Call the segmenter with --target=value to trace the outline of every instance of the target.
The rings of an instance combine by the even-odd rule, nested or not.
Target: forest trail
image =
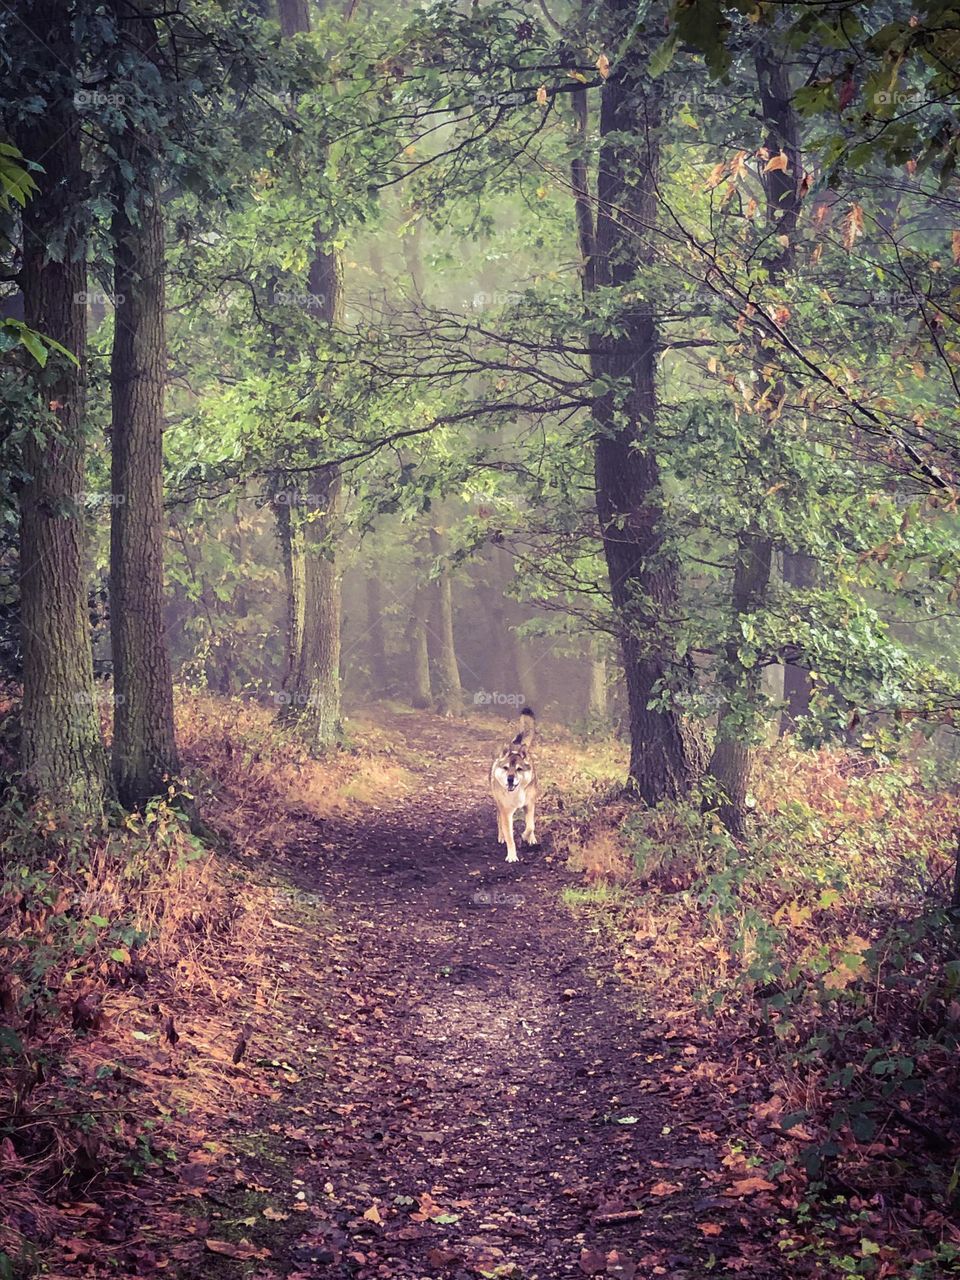
[[[544,848],[521,852],[520,866],[505,865],[484,783],[494,742],[465,723],[404,714],[389,721],[419,776],[415,792],[380,810],[323,822],[316,844],[291,854],[285,876],[296,883],[272,948],[280,997],[276,1012],[255,1030],[250,1042],[273,1055],[277,1090],[256,1117],[236,1116],[236,1133],[223,1136],[238,1158],[233,1187],[212,1207],[209,1236],[237,1236],[269,1254],[256,1276],[503,1277],[546,1280],[588,1274],[634,1277],[778,1276],[776,1246],[757,1237],[765,1227],[716,1186],[720,1157],[709,1095],[688,1091],[682,1114],[670,1102],[671,1079],[697,1050],[636,1018],[631,997],[559,899],[569,875],[550,854],[550,779],[545,778]],[[199,1274],[238,1275],[237,1263],[206,1255]]]

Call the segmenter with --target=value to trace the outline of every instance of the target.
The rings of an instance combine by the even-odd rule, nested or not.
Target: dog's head
[[[513,791],[529,782],[533,772],[533,767],[525,744],[513,742],[501,753],[494,766],[494,772],[497,779],[508,791]]]

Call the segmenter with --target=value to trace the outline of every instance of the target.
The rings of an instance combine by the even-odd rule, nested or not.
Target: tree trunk
[[[745,641],[739,624],[760,609],[765,599],[770,577],[772,542],[767,536],[742,537],[738,542],[732,598],[733,623],[717,678],[726,695],[719,717],[716,737],[708,771],[716,783],[719,794],[715,807],[725,826],[735,835],[744,835],[753,752],[752,744],[763,668],[758,663],[748,661],[741,648]]]
[[[607,721],[607,684],[606,661],[604,654],[602,637],[595,634],[590,637],[588,661],[588,678],[586,708],[586,716],[589,723],[599,725]]]
[[[340,529],[341,481],[336,468],[312,474],[311,518],[304,523],[304,628],[298,666],[291,694],[291,704],[311,751],[318,754],[339,742],[342,735],[340,661],[341,582],[335,556],[335,542]]]
[[[296,516],[296,505],[298,501],[298,489],[281,474],[272,476],[270,495],[274,511],[284,582],[284,654],[279,701],[283,701],[282,694],[289,691],[299,665],[303,634],[303,560],[300,529]]]
[[[113,766],[118,797],[125,806],[137,806],[165,791],[178,769],[173,720],[172,680],[163,620],[163,413],[166,366],[164,299],[164,226],[152,160],[130,128],[120,141],[121,155],[135,175],[135,194],[118,174],[117,205],[111,228],[114,255],[115,327],[111,362],[113,515],[111,529],[110,609],[115,691]],[[149,39],[151,26],[118,17],[132,39]],[[127,201],[136,200],[136,221],[127,216]]]
[[[390,682],[386,645],[383,604],[380,578],[375,573],[367,576],[366,589],[367,619],[367,633],[369,644],[369,660],[371,687],[374,696],[381,697],[386,695]]]
[[[784,687],[783,694],[784,706],[780,719],[780,735],[793,731],[799,719],[810,713],[811,685],[808,669],[787,662],[784,666]],[[808,589],[817,585],[819,565],[815,557],[804,552],[788,550],[783,553],[783,580],[788,586],[799,589]]]
[[[410,701],[412,706],[419,709],[431,709],[434,704],[431,682],[428,635],[430,597],[426,584],[421,584],[415,589],[410,621],[407,633],[410,657],[411,677]]]
[[[81,164],[80,122],[67,85],[57,102],[33,117],[16,139],[26,158],[42,160],[45,172],[38,176],[40,191],[24,208],[22,284],[25,323],[75,354],[77,365],[52,351],[42,381],[37,368],[37,388],[55,420],[44,425],[41,439],[26,431],[22,461],[28,477],[20,490],[20,614],[23,637],[23,678],[21,763],[27,788],[57,806],[75,806],[91,814],[100,811],[106,787],[106,758],[102,744],[93,671],[83,551],[84,430],[83,425],[86,372],[86,256],[76,216],[86,189]],[[70,14],[57,0],[39,0],[27,9],[30,26],[42,32],[53,61],[63,67],[74,65]],[[63,236],[67,237],[58,261],[47,257],[47,249]]]
[[[733,582],[731,627],[717,675],[722,694],[715,745],[708,772],[717,784],[719,816],[733,835],[745,833],[748,794],[754,754],[753,747],[759,713],[762,668],[757,665],[753,652],[744,654],[744,623],[764,606],[769,587],[773,548],[772,539],[752,520],[738,540]],[[788,170],[773,170],[763,175],[770,235],[785,237],[782,249],[768,265],[769,280],[775,283],[792,264],[794,253],[793,241],[800,209],[802,172],[799,129],[787,69],[764,41],[756,47],[755,64],[760,99],[767,130],[765,145],[770,155],[787,154]],[[760,465],[774,439],[776,409],[784,391],[778,380],[768,380],[763,372],[770,359],[761,339],[757,339],[758,412],[763,423],[756,454]]]
[[[282,37],[288,38],[299,33],[309,32],[310,28],[309,10],[307,0],[278,0],[278,12]]]
[[[460,714],[463,709],[463,694],[455,647],[451,575],[446,559],[446,539],[440,530],[431,527],[430,534],[431,549],[440,571],[436,579],[437,622],[436,641],[437,645],[436,656],[437,700],[438,710],[445,715]]]
[[[295,715],[312,750],[320,752],[336,744],[342,735],[340,662],[342,601],[336,553],[341,524],[342,486],[339,469],[323,466],[317,444],[309,450],[319,469],[306,473],[310,490],[300,523],[303,553],[303,631],[295,677],[292,683],[287,713]],[[336,228],[330,220],[315,223],[313,251],[306,288],[314,301],[311,311],[318,320],[331,326],[341,318],[343,303],[342,253],[331,244]],[[281,29],[285,37],[311,30],[306,0],[278,0]],[[291,568],[296,571],[295,554]],[[295,585],[291,597],[296,600]]]
[[[697,772],[696,744],[675,707],[658,702],[659,688],[672,672],[666,655],[672,651],[670,632],[679,610],[679,564],[666,543],[660,473],[653,440],[657,416],[656,357],[658,334],[653,306],[641,299],[622,321],[618,335],[599,334],[594,338],[593,377],[618,385],[594,400],[596,502],[613,603],[617,614],[628,697],[631,742],[630,777],[631,787],[649,804],[688,793]],[[659,165],[660,87],[643,83],[641,54],[633,45],[602,86],[597,214],[594,246],[582,211],[578,206],[578,226],[593,252],[584,269],[584,289],[628,285],[636,279],[637,263],[650,264],[654,249],[652,231],[657,212],[656,185]],[[634,8],[625,0],[612,0],[610,7],[625,37],[634,19]]]

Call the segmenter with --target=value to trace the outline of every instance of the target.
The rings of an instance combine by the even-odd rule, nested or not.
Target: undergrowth
[[[583,886],[567,892],[568,904],[613,940],[624,979],[637,987],[675,1034],[699,1035],[732,1072],[713,1071],[718,1092],[729,1091],[732,1077],[752,1103],[743,1132],[780,1181],[784,1215],[779,1246],[792,1258],[811,1253],[835,1274],[926,1277],[960,1274],[960,1231],[956,1226],[960,1019],[960,922],[949,904],[960,819],[960,798],[950,790],[928,790],[910,764],[884,764],[838,748],[802,753],[785,743],[765,752],[758,764],[757,811],[751,836],[739,843],[695,804],[665,805],[653,811],[609,799],[582,811],[564,838],[564,849]],[[777,1140],[776,1160],[769,1147],[771,1133]]]
[[[198,840],[170,798],[156,800],[141,814],[112,813],[96,821],[28,805],[10,789],[0,820],[0,1015],[0,1184],[5,1210],[0,1228],[0,1278],[38,1275],[50,1261],[111,1268],[108,1220],[100,1224],[93,1245],[74,1227],[104,1204],[123,1204],[126,1189],[151,1170],[200,1167],[213,1158],[215,1122],[237,1099],[268,1087],[241,1060],[277,1001],[277,985],[263,954],[281,891],[244,873],[247,855],[270,856],[309,845],[322,818],[349,805],[372,805],[401,792],[408,776],[384,734],[360,723],[348,750],[321,762],[309,757],[293,733],[279,729],[269,709],[209,695],[180,699],[176,713],[184,766],[209,833]]]

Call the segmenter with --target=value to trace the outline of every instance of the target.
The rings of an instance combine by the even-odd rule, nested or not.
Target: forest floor
[[[618,821],[606,798],[623,765],[617,746],[546,733],[537,750],[543,802],[537,821],[543,846],[506,865],[485,783],[491,757],[513,725],[382,708],[356,718],[348,750],[323,762],[310,761],[264,709],[238,701],[190,698],[180,709],[184,753],[221,848],[182,850],[181,827],[162,816],[129,838],[168,870],[141,889],[121,890],[137,860],[123,844],[67,893],[11,898],[13,913],[30,917],[25,956],[40,956],[77,901],[104,936],[82,963],[68,956],[51,970],[52,1013],[35,1019],[0,1148],[6,1219],[0,1229],[0,1276],[132,1280],[346,1280],[553,1280],[582,1275],[671,1280],[777,1280],[781,1277],[941,1277],[960,1237],[951,1219],[949,1174],[922,1154],[930,1126],[886,1124],[871,1144],[842,1138],[844,1163],[817,1192],[802,1164],[827,1131],[826,1090],[778,1072],[771,1028],[748,997],[741,1016],[708,1013],[690,985],[730,960],[700,924],[698,898],[650,883],[617,926],[614,893],[575,868],[591,803]],[[117,942],[124,902],[135,901],[149,942]],[[652,843],[671,885],[684,856],[661,835]],[[603,855],[607,828],[591,817],[586,838]],[[809,1120],[796,1122],[797,1090],[809,1092]]]
[[[414,778],[406,794],[373,811],[364,807],[319,822],[268,868],[274,882],[286,887],[263,944],[276,991],[268,1016],[252,1011],[244,1060],[223,1074],[259,1074],[270,1082],[256,1099],[237,1089],[212,1141],[134,1195],[139,1270],[182,1276],[514,1277],[529,1280],[589,1275],[680,1278],[798,1275],[778,1258],[774,1187],[724,1137],[731,1107],[752,1101],[711,1072],[689,1075],[710,1048],[638,1014],[638,993],[623,989],[603,951],[591,945],[560,899],[572,876],[551,852],[550,815],[556,803],[547,777],[543,846],[509,867],[495,839],[495,815],[484,788],[492,741],[468,724],[406,714],[387,723]],[[190,1022],[178,1022],[179,1054],[189,1049]]]

